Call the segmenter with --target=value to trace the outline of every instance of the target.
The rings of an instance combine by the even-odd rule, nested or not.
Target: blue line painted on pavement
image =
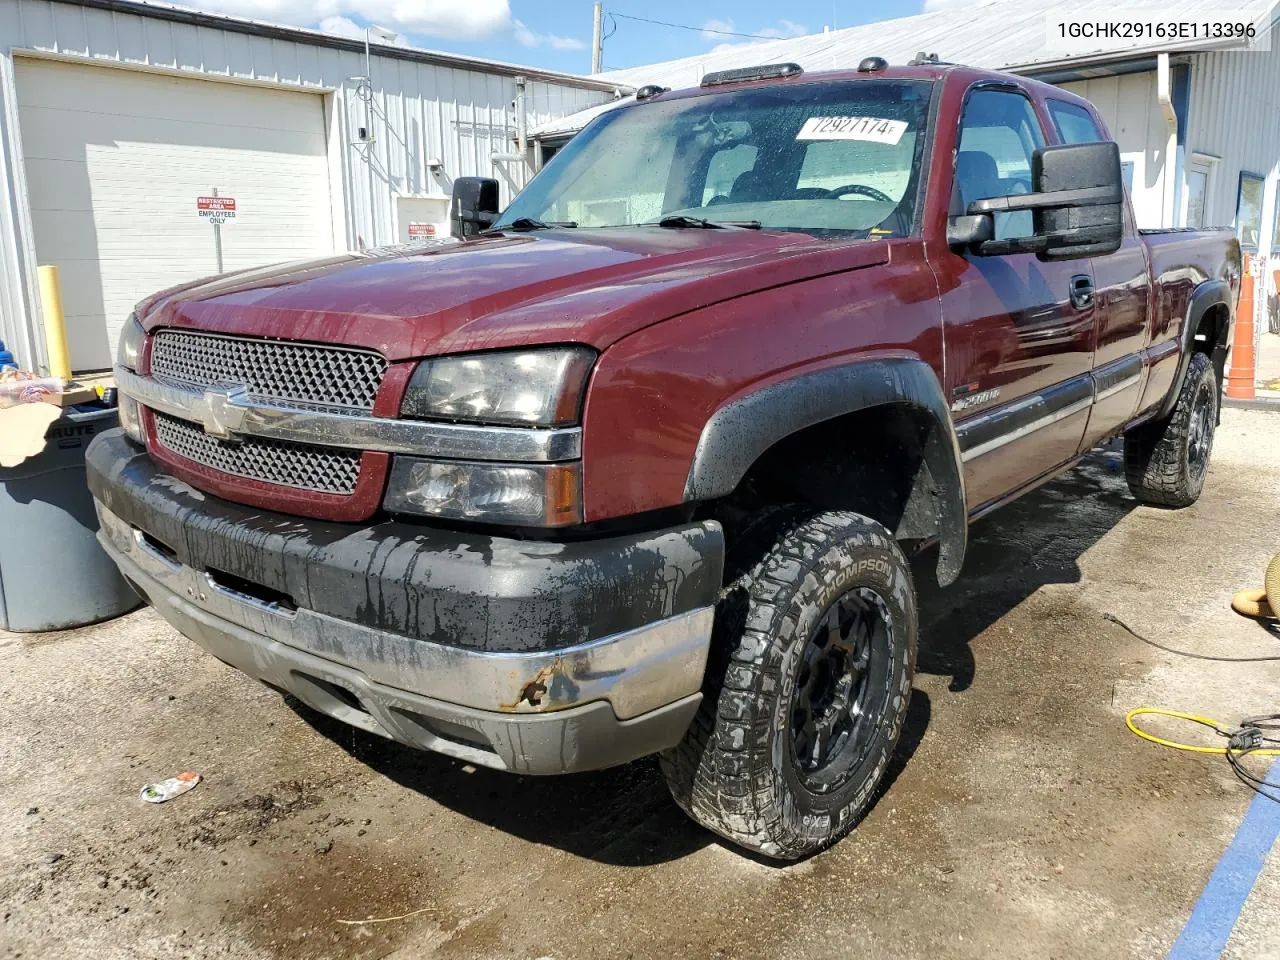
[[[1224,949],[1237,920],[1264,864],[1265,859],[1280,834],[1280,804],[1256,793],[1230,844],[1219,861],[1179,937],[1170,950],[1166,960],[1216,960]]]

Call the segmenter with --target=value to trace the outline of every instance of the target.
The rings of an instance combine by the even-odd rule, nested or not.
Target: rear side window
[[[1047,104],[1051,117],[1064,144],[1074,144],[1098,142],[1106,139],[1093,118],[1087,110],[1075,104],[1049,99]]]

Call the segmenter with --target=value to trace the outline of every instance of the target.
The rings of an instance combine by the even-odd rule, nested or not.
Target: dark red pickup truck
[[[898,738],[911,689],[918,619],[908,554],[936,547],[936,577],[947,584],[961,573],[969,522],[1068,468],[1097,444],[1123,432],[1128,483],[1140,501],[1177,507],[1195,501],[1205,479],[1242,262],[1229,232],[1137,231],[1125,197],[1117,148],[1087,101],[1027,79],[936,63],[891,67],[871,57],[857,71],[811,75],[790,64],[707,76],[698,90],[649,89],[593,122],[499,215],[492,181],[456,182],[457,240],[225,276],[168,291],[140,304],[122,339],[117,369],[123,429],[98,438],[87,456],[106,549],[157,610],[214,656],[338,719],[401,742],[511,772],[545,774],[599,768],[658,752],[676,802],[708,828],[773,858],[798,858],[844,835],[868,806]]]

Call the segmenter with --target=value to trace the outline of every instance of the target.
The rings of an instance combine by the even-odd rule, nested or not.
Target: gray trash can
[[[70,409],[49,427],[44,452],[10,469],[0,468],[0,628],[18,632],[54,630],[84,625],[117,616],[139,606],[140,601],[95,540],[98,524],[85,476],[84,452],[93,436],[118,424],[116,409],[81,411]]]

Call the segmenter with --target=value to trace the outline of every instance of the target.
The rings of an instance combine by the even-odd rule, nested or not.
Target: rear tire
[[[909,567],[898,545],[879,523],[852,512],[828,512],[806,519],[777,516],[769,536],[753,538],[754,563],[735,557],[743,573],[731,581],[720,604],[702,705],[682,744],[661,754],[661,766],[674,799],[695,821],[739,845],[774,859],[793,860],[816,852],[848,833],[870,806],[898,740],[907,711],[916,650],[917,621],[916,600]]]
[[[1130,430],[1125,436],[1124,455],[1126,478],[1132,494],[1142,503],[1173,507],[1185,507],[1194,503],[1202,492],[1218,416],[1219,386],[1213,364],[1207,355],[1197,352],[1191,358],[1179,396],[1172,413],[1167,419]]]

